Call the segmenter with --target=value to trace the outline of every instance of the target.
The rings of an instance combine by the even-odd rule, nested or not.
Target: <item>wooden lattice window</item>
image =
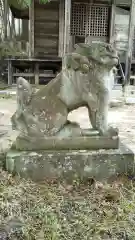
[[[72,15],[71,30],[71,35],[80,36],[85,36],[86,28],[86,4],[73,4],[72,9]]]
[[[104,37],[108,36],[108,28],[109,20],[108,22],[109,16],[109,7],[107,6],[95,6],[88,4],[73,4],[72,7],[72,12],[71,31],[71,35],[80,36],[84,36],[88,35],[91,36],[95,36],[100,37],[100,36]]]
[[[89,6],[88,15],[88,22],[87,31],[87,35],[92,36],[98,36],[107,37],[108,35],[108,25],[109,11],[109,7],[105,6]]]

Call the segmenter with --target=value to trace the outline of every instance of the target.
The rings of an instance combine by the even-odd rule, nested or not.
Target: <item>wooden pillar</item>
[[[59,57],[62,57],[64,52],[64,19],[65,21],[64,16],[64,1],[62,0],[60,0],[59,5]]]
[[[10,31],[11,35],[11,39],[14,39],[15,35],[15,23],[13,15],[12,14],[11,23],[11,33]]]
[[[29,56],[30,58],[34,57],[34,0],[32,0],[29,8]]]
[[[115,7],[114,0],[112,1],[111,12],[110,24],[109,39],[109,43],[112,44],[113,44],[114,38],[113,40],[114,36],[114,21],[115,11]]]
[[[7,37],[7,21],[8,7],[8,0],[4,0],[4,38],[6,41]]]
[[[71,18],[71,0],[65,0],[65,21],[64,36],[64,54],[69,52],[70,50],[70,34]]]
[[[28,32],[29,34],[28,25],[28,20],[24,19],[22,21],[22,39],[26,41],[28,41]]]
[[[128,38],[128,45],[126,57],[125,72],[125,78],[126,80],[125,85],[128,85],[130,82],[131,65],[132,61],[132,52],[133,38],[134,30],[135,14],[135,0],[131,0],[130,15],[129,25]]]
[[[39,63],[36,63],[35,66],[35,85],[39,85]]]
[[[12,85],[12,81],[13,73],[12,64],[11,60],[8,60],[8,85],[11,86]]]

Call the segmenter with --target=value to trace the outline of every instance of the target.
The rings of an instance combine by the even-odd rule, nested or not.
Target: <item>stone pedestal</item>
[[[65,179],[71,181],[78,178],[94,178],[101,181],[117,175],[123,173],[131,175],[134,174],[134,153],[129,149],[127,147],[120,144],[119,149],[107,150],[93,150],[95,151],[81,150],[77,151],[73,150],[65,150],[61,151],[57,150],[47,151],[20,151],[10,150],[6,157],[6,167],[9,172],[18,174],[22,177],[31,179],[35,181],[40,181],[46,179],[53,179],[51,178],[60,179]]]

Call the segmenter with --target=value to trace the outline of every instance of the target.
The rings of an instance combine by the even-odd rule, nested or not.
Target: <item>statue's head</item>
[[[110,67],[116,66],[118,63],[118,57],[117,52],[110,44],[101,42],[95,42],[90,45],[88,44],[81,43],[77,45],[75,45],[75,52],[83,56],[86,56],[89,60],[93,60],[103,65]]]
[[[116,50],[109,44],[100,42],[95,42],[97,43],[93,43],[90,45],[82,43],[75,45],[75,51],[72,53],[65,56],[63,65],[68,69],[74,70],[76,71],[80,71],[84,73],[88,73],[91,69],[95,67],[95,64],[97,64],[103,67],[111,69],[118,64],[118,58]]]

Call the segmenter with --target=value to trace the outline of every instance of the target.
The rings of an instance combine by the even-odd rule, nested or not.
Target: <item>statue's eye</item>
[[[101,47],[103,48],[100,48],[100,52],[103,52],[105,49],[105,47]]]

